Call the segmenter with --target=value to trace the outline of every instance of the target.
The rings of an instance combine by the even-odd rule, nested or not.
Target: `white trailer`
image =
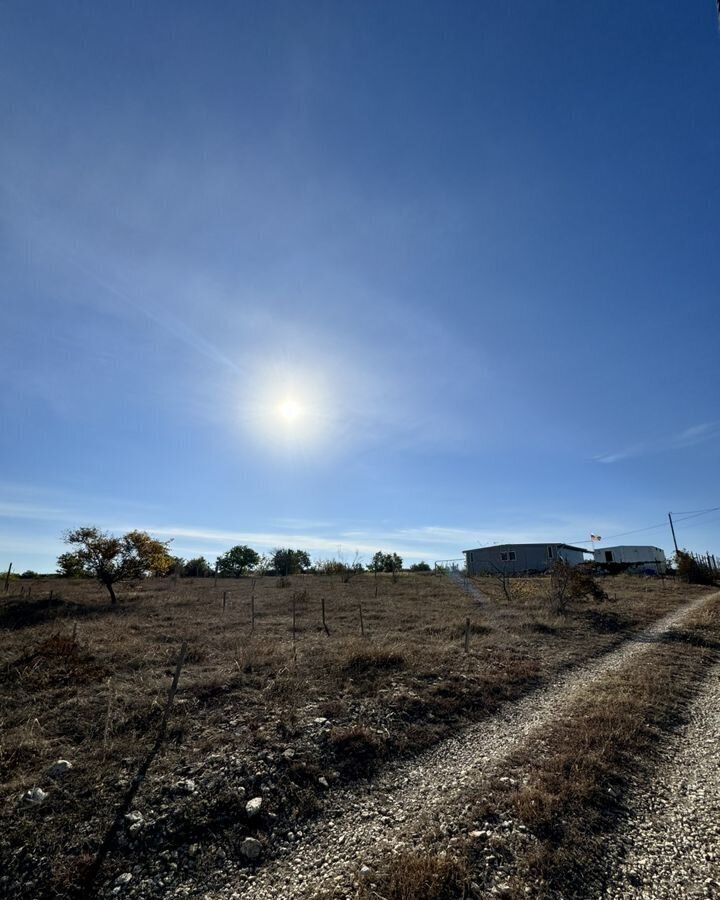
[[[667,562],[664,551],[658,547],[648,546],[623,545],[594,550],[594,561],[598,564],[624,564],[637,571],[645,571],[657,574],[666,574]]]

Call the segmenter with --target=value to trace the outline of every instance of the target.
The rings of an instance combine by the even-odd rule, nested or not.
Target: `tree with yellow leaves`
[[[147,575],[165,575],[173,565],[173,559],[168,551],[169,542],[158,541],[145,532],[135,530],[119,537],[107,533],[94,526],[86,526],[64,533],[64,541],[75,549],[58,557],[59,574],[71,576],[87,576],[96,578],[108,591],[113,605],[118,601],[113,587],[118,582],[141,578]]]

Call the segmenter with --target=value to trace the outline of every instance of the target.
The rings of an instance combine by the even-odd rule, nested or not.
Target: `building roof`
[[[506,543],[486,546],[462,551],[463,553],[474,552],[478,550],[489,550],[509,548],[530,547],[545,547],[550,546],[577,551],[584,553],[589,553],[593,551],[560,542],[547,541],[549,542],[515,543]]]
[[[652,545],[614,545],[612,546],[606,546],[595,548],[595,552],[626,549],[643,549],[654,550],[665,553],[662,549]]]

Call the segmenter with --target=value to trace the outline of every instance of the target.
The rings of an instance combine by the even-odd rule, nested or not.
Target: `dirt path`
[[[430,829],[440,827],[450,836],[453,832],[453,821],[464,806],[467,789],[477,780],[478,773],[500,764],[535,731],[569,710],[578,692],[595,679],[621,666],[633,657],[652,651],[654,640],[709,598],[704,596],[659,621],[654,626],[602,658],[559,677],[553,684],[511,705],[500,714],[468,728],[419,757],[386,768],[372,783],[335,790],[322,819],[308,822],[287,851],[259,868],[255,876],[239,868],[226,870],[227,887],[214,891],[185,884],[174,896],[202,896],[208,900],[268,900],[279,897],[296,898],[316,896],[321,890],[334,890],[349,897],[360,866],[372,868],[377,858],[394,850],[415,846]]]
[[[603,900],[619,900],[641,898],[645,900],[678,900],[682,898],[720,898],[720,666],[716,666],[692,705],[688,725],[662,750],[664,758],[651,787],[640,787],[630,802],[631,817],[618,835],[616,847],[625,854],[617,863],[610,884],[602,895]]]
[[[475,600],[482,603],[491,599],[485,594],[468,578],[457,570],[453,570],[448,573],[450,580],[466,593],[470,595]]]

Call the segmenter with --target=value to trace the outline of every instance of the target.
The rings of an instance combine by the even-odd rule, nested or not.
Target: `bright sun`
[[[278,411],[282,419],[289,423],[296,421],[302,414],[302,409],[299,403],[294,398],[286,398],[279,404]]]

